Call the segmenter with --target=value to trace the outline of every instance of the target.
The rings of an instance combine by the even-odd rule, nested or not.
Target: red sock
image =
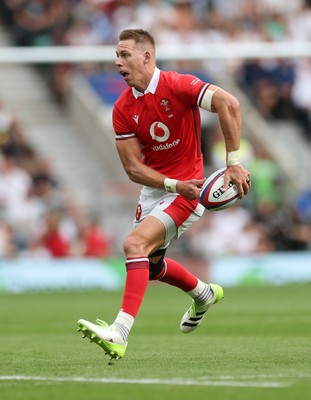
[[[198,282],[198,278],[197,278],[184,267],[176,261],[165,257],[165,261],[167,265],[167,269],[166,272],[162,278],[160,278],[160,281],[171,285],[177,287],[186,292],[193,290],[197,286]]]
[[[139,257],[139,258],[126,259],[126,268],[127,270],[125,286],[121,309],[135,318],[137,314],[141,304],[148,285],[149,277],[149,261],[147,257]]]

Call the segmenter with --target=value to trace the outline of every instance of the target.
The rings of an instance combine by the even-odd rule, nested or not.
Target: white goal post
[[[311,42],[293,42],[269,42],[215,43],[203,45],[202,44],[162,45],[157,45],[157,60],[198,60],[217,59],[228,60],[233,59],[282,58],[294,59],[301,58],[311,58]],[[38,47],[0,47],[0,64],[11,63],[24,63],[28,64],[49,63],[59,63],[64,62],[72,63],[95,62],[113,62],[115,59],[115,46],[107,45],[109,46],[60,46]]]

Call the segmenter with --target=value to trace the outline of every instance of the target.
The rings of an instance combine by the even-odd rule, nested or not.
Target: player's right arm
[[[143,163],[141,153],[139,140],[135,137],[125,140],[117,140],[116,143],[117,150],[124,169],[128,176],[131,181],[144,185],[160,189],[163,189],[164,182],[165,176],[159,172],[147,166]]]
[[[145,165],[142,160],[139,140],[135,137],[125,140],[117,140],[116,143],[117,150],[124,169],[130,180],[136,183],[147,186],[163,190],[165,186],[164,182],[167,177],[158,171]],[[199,199],[199,192],[198,188],[202,186],[204,179],[198,180],[193,179],[188,181],[178,181],[176,187],[176,192],[182,195],[189,200]]]

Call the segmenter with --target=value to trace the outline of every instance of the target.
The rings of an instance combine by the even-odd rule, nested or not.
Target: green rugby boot
[[[83,332],[83,338],[88,337],[90,341],[95,343],[101,347],[110,358],[109,364],[111,364],[113,359],[118,359],[123,358],[126,351],[127,346],[127,342],[124,342],[119,332],[114,324],[109,325],[104,321],[97,319],[95,324],[81,318],[77,323],[78,327],[78,332]]]
[[[210,284],[211,289],[213,293],[212,297],[209,301],[202,305],[197,305],[193,299],[192,304],[190,308],[189,308],[181,319],[180,328],[183,333],[189,333],[193,331],[200,326],[203,320],[205,314],[208,309],[213,305],[220,301],[224,296],[224,292],[221,286],[214,284]]]

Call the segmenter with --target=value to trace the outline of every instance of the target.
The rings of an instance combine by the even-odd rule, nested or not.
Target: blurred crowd
[[[303,41],[311,41],[311,0],[231,0],[0,0],[1,22],[11,34],[13,42],[18,46],[89,45],[116,44],[121,29],[142,27],[154,34],[157,44],[245,42],[268,41]],[[41,158],[27,142],[19,119],[0,101],[0,142],[1,146],[0,173],[0,257],[13,257],[22,255],[58,257],[79,256],[107,257],[113,254],[113,240],[104,228],[100,216],[83,209],[68,197],[55,177],[49,161]],[[311,192],[302,193],[291,206],[283,203],[284,177],[268,152],[257,144],[243,140],[242,147],[245,164],[252,172],[252,192],[240,205],[219,213],[206,213],[200,222],[185,235],[188,245],[181,240],[183,251],[208,257],[224,254],[247,254],[261,252],[311,250]],[[172,62],[160,66],[166,69],[172,68],[213,77],[221,82],[222,75],[229,73],[246,92],[264,117],[297,121],[306,140],[311,140],[311,62],[306,59],[297,60],[281,59],[250,60]],[[57,100],[62,102],[70,73],[76,68],[88,77],[111,72],[111,66],[96,64],[71,65],[57,63],[49,72],[49,82]],[[210,135],[208,165],[211,171],[222,166],[219,160],[223,150],[217,127],[209,126],[213,131]]]
[[[112,247],[111,238],[105,231],[100,217],[76,203],[74,196],[68,194],[56,177],[53,171],[53,167],[47,159],[41,157],[28,142],[26,133],[18,117],[8,107],[0,98],[0,254],[0,258],[12,258],[21,256],[40,257],[67,257],[71,256],[94,257],[107,257],[111,255]]]

